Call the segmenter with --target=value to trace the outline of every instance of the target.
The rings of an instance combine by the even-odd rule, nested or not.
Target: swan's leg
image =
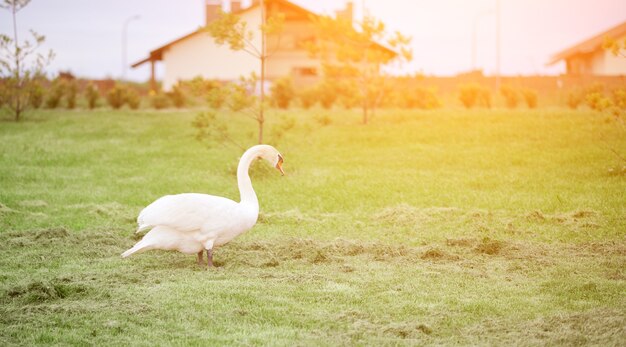
[[[202,250],[197,253],[197,262],[199,266],[202,266],[203,264],[203,255],[204,251]]]
[[[204,248],[206,249],[207,255],[207,268],[210,268],[214,266],[213,263],[213,252],[214,240],[210,239],[211,240],[207,240],[204,244]]]
[[[213,259],[212,261],[213,255],[213,251],[212,249],[208,249],[206,250],[207,254],[207,267],[209,268],[213,267]]]

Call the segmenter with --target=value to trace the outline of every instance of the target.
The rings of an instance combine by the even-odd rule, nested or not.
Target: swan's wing
[[[184,232],[199,230],[208,222],[213,221],[218,224],[223,220],[225,216],[229,215],[238,204],[230,199],[210,195],[189,193],[187,194],[169,195],[160,198],[142,210],[137,219],[139,227],[137,232],[157,226],[166,226]]]

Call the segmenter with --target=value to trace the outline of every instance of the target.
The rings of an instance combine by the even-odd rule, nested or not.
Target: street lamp
[[[128,25],[131,21],[140,19],[140,15],[135,15],[126,19],[123,24],[122,37],[122,70],[121,79],[123,80],[125,79],[127,64],[127,57],[126,59],[127,51],[127,29]]]

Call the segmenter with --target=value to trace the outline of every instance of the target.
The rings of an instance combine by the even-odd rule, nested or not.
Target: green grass
[[[118,255],[136,242],[134,218],[143,207],[164,194],[198,191],[238,199],[235,170],[241,151],[230,147],[209,147],[195,140],[191,123],[196,111],[40,111],[22,123],[0,122],[0,339],[3,345],[85,344],[106,345],[205,345],[209,344],[324,345],[623,345],[626,335],[626,177],[608,172],[621,164],[608,147],[625,153],[626,139],[613,121],[599,114],[559,109],[507,111],[449,111],[381,111],[369,126],[358,125],[358,112],[313,110],[281,112],[270,117],[268,136],[272,138],[273,119],[294,118],[297,126],[275,145],[285,155],[285,178],[259,163],[253,168],[252,179],[260,201],[262,216],[253,230],[214,252],[218,270],[201,271],[191,255],[155,251],[122,260]],[[238,138],[247,139],[255,129],[249,120],[232,117],[227,122]],[[323,127],[314,120],[319,115],[329,115],[334,123]]]

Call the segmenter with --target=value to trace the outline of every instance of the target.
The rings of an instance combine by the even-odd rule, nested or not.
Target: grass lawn
[[[626,138],[613,121],[597,113],[559,109],[474,111],[444,110],[431,111],[380,111],[370,126],[359,125],[358,111],[286,111],[274,114],[267,126],[270,139],[277,119],[294,119],[295,127],[275,144],[285,157],[285,177],[259,162],[250,173],[262,208],[259,222],[251,231],[215,251],[216,270],[204,271],[196,266],[195,257],[172,252],[152,251],[123,260],[118,255],[136,242],[135,219],[141,209],[162,195],[185,192],[203,192],[238,199],[235,171],[242,150],[196,142],[191,122],[197,111],[43,111],[30,115],[24,123],[0,122],[0,339],[2,345],[86,344],[103,345],[383,345],[622,345],[626,342],[626,177],[608,170],[622,165],[608,148],[626,152]],[[248,139],[255,129],[252,121],[231,116],[230,127],[238,138]],[[328,115],[334,122],[323,127],[316,119]]]

